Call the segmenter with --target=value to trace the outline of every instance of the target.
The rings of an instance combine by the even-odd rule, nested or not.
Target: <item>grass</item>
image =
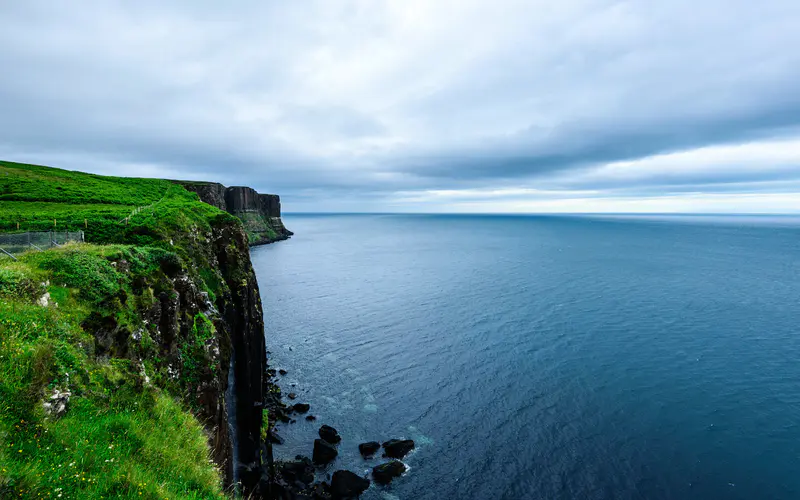
[[[120,312],[125,307],[107,298],[126,290],[133,294],[129,283],[142,275],[158,275],[169,254],[159,249],[147,251],[128,246],[69,245],[62,249],[24,254],[17,263],[0,268],[0,470],[0,498],[223,498],[219,473],[209,459],[209,447],[202,426],[176,394],[180,389],[149,384],[128,359],[95,357],[93,337],[80,326],[97,309]],[[69,410],[62,419],[48,417],[42,405],[55,390],[70,390]],[[129,257],[137,270],[127,279],[110,265],[109,257]],[[196,319],[197,340],[213,334],[209,321],[202,316]],[[55,303],[43,308],[35,300],[46,291]],[[186,356],[195,371],[203,358]],[[160,369],[151,361],[148,372],[154,376]],[[140,354],[155,357],[144,345]],[[199,347],[194,340],[189,345],[192,350]],[[142,321],[133,314],[129,321]]]
[[[143,245],[167,242],[174,235],[193,226],[207,226],[210,218],[231,216],[199,201],[197,195],[168,180],[109,177],[32,165],[0,161],[0,231],[85,230],[86,241],[101,243],[134,243]],[[141,212],[131,216],[136,207],[145,207]]]
[[[209,354],[217,336],[214,322],[201,313],[185,318],[190,326],[177,341],[177,353],[165,353],[158,341],[158,327],[143,320],[162,292],[174,293],[172,278],[183,272],[214,301],[225,292],[225,282],[210,262],[209,237],[212,225],[241,222],[230,215],[199,201],[196,195],[169,181],[107,177],[0,161],[0,232],[51,229],[55,218],[58,230],[85,230],[88,243],[18,255],[18,261],[0,258],[0,498],[93,499],[97,498],[194,499],[225,498],[219,470],[210,460],[208,436],[197,416],[197,388],[218,374]],[[139,335],[123,352],[102,346],[94,325],[111,321],[116,332]],[[62,417],[49,415],[44,405],[56,391],[70,391],[68,410]],[[137,206],[147,208],[120,224]],[[170,363],[176,364],[182,376],[174,378]]]
[[[52,168],[43,166],[0,161],[0,200],[7,201],[48,202],[80,204],[93,204],[128,205],[132,206],[145,205],[158,201],[165,193],[172,183],[168,181],[157,179],[149,179],[110,177]]]

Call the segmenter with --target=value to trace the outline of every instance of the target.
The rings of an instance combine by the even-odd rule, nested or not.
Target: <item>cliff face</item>
[[[2,404],[0,433],[6,441],[20,443],[12,456],[0,448],[0,498],[46,497],[57,483],[67,498],[106,498],[139,495],[143,498],[224,498],[238,482],[245,497],[256,499],[262,474],[262,434],[267,368],[261,300],[249,252],[255,229],[279,237],[280,208],[278,197],[260,196],[255,191],[206,183],[185,183],[193,193],[168,180],[103,177],[36,166],[0,167],[10,181],[6,192],[24,205],[47,200],[48,209],[35,206],[38,219],[51,217],[50,205],[62,203],[66,214],[77,201],[86,208],[71,219],[58,219],[59,227],[85,228],[91,243],[67,244],[45,251],[20,253],[15,260],[0,261],[0,389]],[[80,462],[81,481],[65,483],[62,470],[50,465]],[[262,223],[248,232],[242,221],[245,214]],[[130,205],[142,207],[131,214]]]
[[[260,449],[264,393],[263,384],[266,362],[263,316],[258,285],[250,260],[247,236],[239,223],[227,216],[211,221],[209,230],[196,233],[181,242],[189,251],[181,259],[166,259],[156,271],[141,275],[130,273],[130,263],[123,257],[112,262],[132,284],[133,294],[125,300],[133,308],[132,313],[141,318],[144,329],[137,334],[115,320],[116,312],[106,315],[96,313],[81,326],[95,337],[99,355],[130,359],[141,366],[142,373],[183,400],[204,425],[209,435],[213,460],[223,472],[225,484],[229,486],[238,481],[245,491],[254,491],[260,477],[261,460]],[[131,340],[146,335],[153,347],[149,350],[142,349],[143,340]]]
[[[260,194],[250,187],[240,186],[226,187],[218,183],[178,182],[189,191],[196,192],[202,201],[234,215],[241,219],[245,227],[250,245],[265,244],[287,239],[294,233],[285,228],[281,219],[281,211],[280,196],[271,194]]]
[[[262,306],[256,277],[250,261],[247,236],[240,228],[232,225],[214,227],[213,253],[216,258],[217,268],[222,275],[227,286],[227,293],[217,299],[220,315],[223,320],[230,342],[232,361],[229,366],[234,370],[235,391],[228,391],[229,407],[235,407],[235,419],[230,427],[234,433],[233,440],[236,444],[236,455],[234,462],[237,468],[228,479],[237,478],[248,492],[257,486],[261,473],[261,433],[264,395],[263,380],[266,369],[266,353]],[[228,374],[220,370],[220,376],[229,381]]]

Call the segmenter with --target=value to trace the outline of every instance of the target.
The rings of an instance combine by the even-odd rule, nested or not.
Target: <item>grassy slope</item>
[[[19,262],[0,260],[0,498],[222,498],[219,473],[209,460],[209,450],[203,428],[180,397],[182,381],[170,381],[157,366],[158,353],[136,313],[154,297],[152,289],[137,295],[131,290],[137,280],[164,281],[163,267],[175,262],[193,263],[202,243],[191,236],[208,228],[211,219],[232,217],[198,201],[196,196],[166,181],[104,177],[0,161],[0,229],[14,229],[21,219],[21,229],[45,227],[57,216],[60,227],[82,228],[88,218],[87,240],[100,244],[68,245],[61,249],[23,254]],[[96,310],[116,317],[118,322],[143,332],[136,358],[146,359],[144,374],[134,369],[128,359],[96,355],[93,337],[80,326]],[[68,413],[61,419],[46,416],[42,403],[56,389],[72,392]],[[184,345],[187,360],[211,332],[206,318],[196,318],[196,344]],[[217,285],[213,269],[197,269],[212,296]],[[153,205],[124,224],[117,223],[136,206]],[[131,265],[130,273],[119,273],[111,263],[123,259]],[[45,308],[35,302],[47,291],[52,303]]]

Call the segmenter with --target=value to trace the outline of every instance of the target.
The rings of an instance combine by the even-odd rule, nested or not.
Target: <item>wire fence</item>
[[[59,247],[68,242],[84,242],[84,231],[29,231],[31,232],[13,233],[4,233],[0,234],[0,257],[6,257],[15,259],[15,256],[23,252],[32,250],[43,251],[50,248]]]

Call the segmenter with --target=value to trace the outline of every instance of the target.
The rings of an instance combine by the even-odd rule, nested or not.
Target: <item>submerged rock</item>
[[[404,458],[409,452],[415,448],[415,444],[413,440],[401,440],[393,439],[383,443],[384,451],[385,449],[384,456],[386,457],[398,459]]]
[[[296,393],[292,392],[287,395],[288,398],[293,400],[296,399],[297,396]]]
[[[307,413],[310,409],[310,405],[306,403],[298,403],[292,406],[293,410],[298,413]]]
[[[270,414],[270,418],[274,414],[276,419],[284,423],[289,423],[291,419],[283,408],[277,407],[279,408],[275,408]]]
[[[334,498],[341,499],[352,498],[357,497],[367,490],[371,484],[369,480],[361,477],[347,470],[339,470],[333,473],[331,484],[331,492]]]
[[[283,369],[279,369],[278,372],[281,376],[285,376],[288,373],[287,370]]]
[[[397,460],[395,460],[373,467],[372,474],[375,481],[381,484],[389,484],[394,478],[399,477],[406,471],[406,466],[401,462]]]
[[[313,415],[309,415],[304,418],[308,421],[315,421],[316,419],[317,418]]]
[[[311,484],[314,480],[314,469],[311,460],[305,457],[299,457],[299,455],[295,461],[282,463],[279,471],[284,478],[291,482],[298,481],[306,485]]]
[[[360,454],[365,458],[370,458],[381,448],[381,444],[377,442],[373,441],[369,442],[363,443],[358,446]]]
[[[317,439],[314,441],[313,456],[313,462],[316,464],[326,464],[334,460],[337,456],[338,452],[334,446],[322,439]]]
[[[336,429],[332,427],[327,425],[323,425],[319,430],[320,437],[329,443],[333,444],[337,444],[341,441],[341,437]]]
[[[268,436],[270,442],[276,444],[281,445],[285,442],[284,441],[277,433],[274,429],[270,429]]]

